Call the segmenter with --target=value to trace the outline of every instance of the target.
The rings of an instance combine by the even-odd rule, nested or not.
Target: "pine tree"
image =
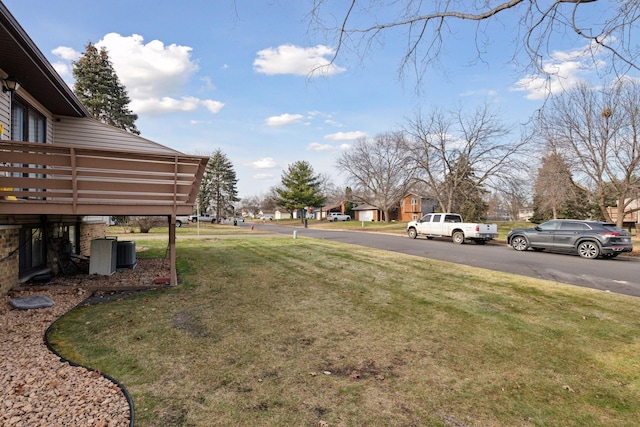
[[[313,207],[322,206],[326,198],[322,195],[321,186],[321,180],[319,175],[315,175],[313,169],[309,163],[305,161],[297,161],[290,165],[287,171],[282,173],[282,185],[276,189],[278,196],[276,201],[278,205],[284,207],[292,214],[294,211],[303,209],[310,206]]]
[[[73,63],[73,75],[76,80],[74,86],[74,93],[87,108],[94,118],[102,122],[135,134],[140,133],[134,124],[138,117],[128,107],[130,100],[125,87],[120,81],[109,58],[108,53],[104,47],[99,50],[92,43],[88,43],[82,57]]]
[[[198,195],[198,203],[201,212],[207,212],[210,208],[215,212],[215,216],[218,221],[229,213],[234,214],[233,203],[240,200],[237,196],[237,182],[236,173],[231,162],[221,150],[217,149],[210,158],[207,164]]]

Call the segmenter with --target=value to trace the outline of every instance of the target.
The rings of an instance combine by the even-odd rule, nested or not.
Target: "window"
[[[28,227],[26,226],[20,230],[19,239],[20,243],[19,250],[19,275],[22,276],[39,269],[45,267],[45,246],[42,228],[38,226],[34,227]]]
[[[11,139],[15,141],[33,142],[40,143],[46,143],[46,122],[45,117],[19,100],[14,97],[11,107]],[[38,178],[44,178],[44,173],[23,173],[21,177]],[[35,168],[35,165],[26,165],[25,163],[24,167],[28,167]],[[22,189],[22,191],[29,191],[29,189]],[[40,165],[39,168],[45,168]]]
[[[44,117],[36,111],[21,102],[14,97],[12,104],[11,139],[16,141],[35,142],[46,143],[46,122]]]
[[[417,198],[411,198],[411,205],[414,206],[418,204],[418,202]]]

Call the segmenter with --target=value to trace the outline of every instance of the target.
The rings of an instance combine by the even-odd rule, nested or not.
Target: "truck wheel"
[[[413,239],[416,239],[417,235],[417,232],[415,228],[410,228],[408,231],[408,236]]]
[[[182,222],[180,220],[176,220],[175,226],[176,228],[180,228],[182,226]]]
[[[464,233],[460,231],[457,231],[453,233],[452,237],[453,243],[458,244],[462,244],[464,241]]]

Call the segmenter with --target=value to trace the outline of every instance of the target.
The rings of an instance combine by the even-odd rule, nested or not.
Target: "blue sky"
[[[295,161],[307,160],[316,172],[330,175],[336,185],[342,186],[345,178],[334,165],[340,151],[360,137],[373,137],[379,133],[399,129],[417,109],[469,107],[489,102],[503,115],[505,123],[514,126],[526,121],[542,104],[542,92],[531,85],[535,78],[513,65],[514,39],[517,29],[515,15],[506,15],[485,34],[492,40],[481,60],[476,62],[475,24],[459,24],[448,38],[438,67],[427,70],[420,95],[416,94],[414,80],[398,78],[398,66],[407,41],[401,32],[391,32],[363,58],[346,51],[324,76],[308,77],[312,66],[331,57],[334,48],[320,34],[310,31],[306,19],[310,2],[302,0],[213,0],[209,1],[121,0],[102,1],[58,0],[3,0],[6,6],[65,80],[72,85],[71,65],[89,41],[107,48],[118,75],[130,94],[132,110],[140,116],[136,124],[142,136],[186,153],[207,155],[220,148],[235,165],[240,198],[263,194],[280,182],[282,171]],[[544,65],[559,69],[565,88],[594,73],[572,54],[585,44],[570,37],[559,37]],[[345,10],[334,8],[335,15],[342,16]]]

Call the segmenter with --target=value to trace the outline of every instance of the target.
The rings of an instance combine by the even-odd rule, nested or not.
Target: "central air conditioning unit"
[[[135,241],[117,241],[117,259],[116,268],[121,269],[126,269],[133,268],[137,265],[136,254],[136,250]]]
[[[95,239],[91,240],[91,250],[89,274],[108,275],[113,274],[116,270],[117,246],[117,240],[110,238],[105,238],[103,239]]]

